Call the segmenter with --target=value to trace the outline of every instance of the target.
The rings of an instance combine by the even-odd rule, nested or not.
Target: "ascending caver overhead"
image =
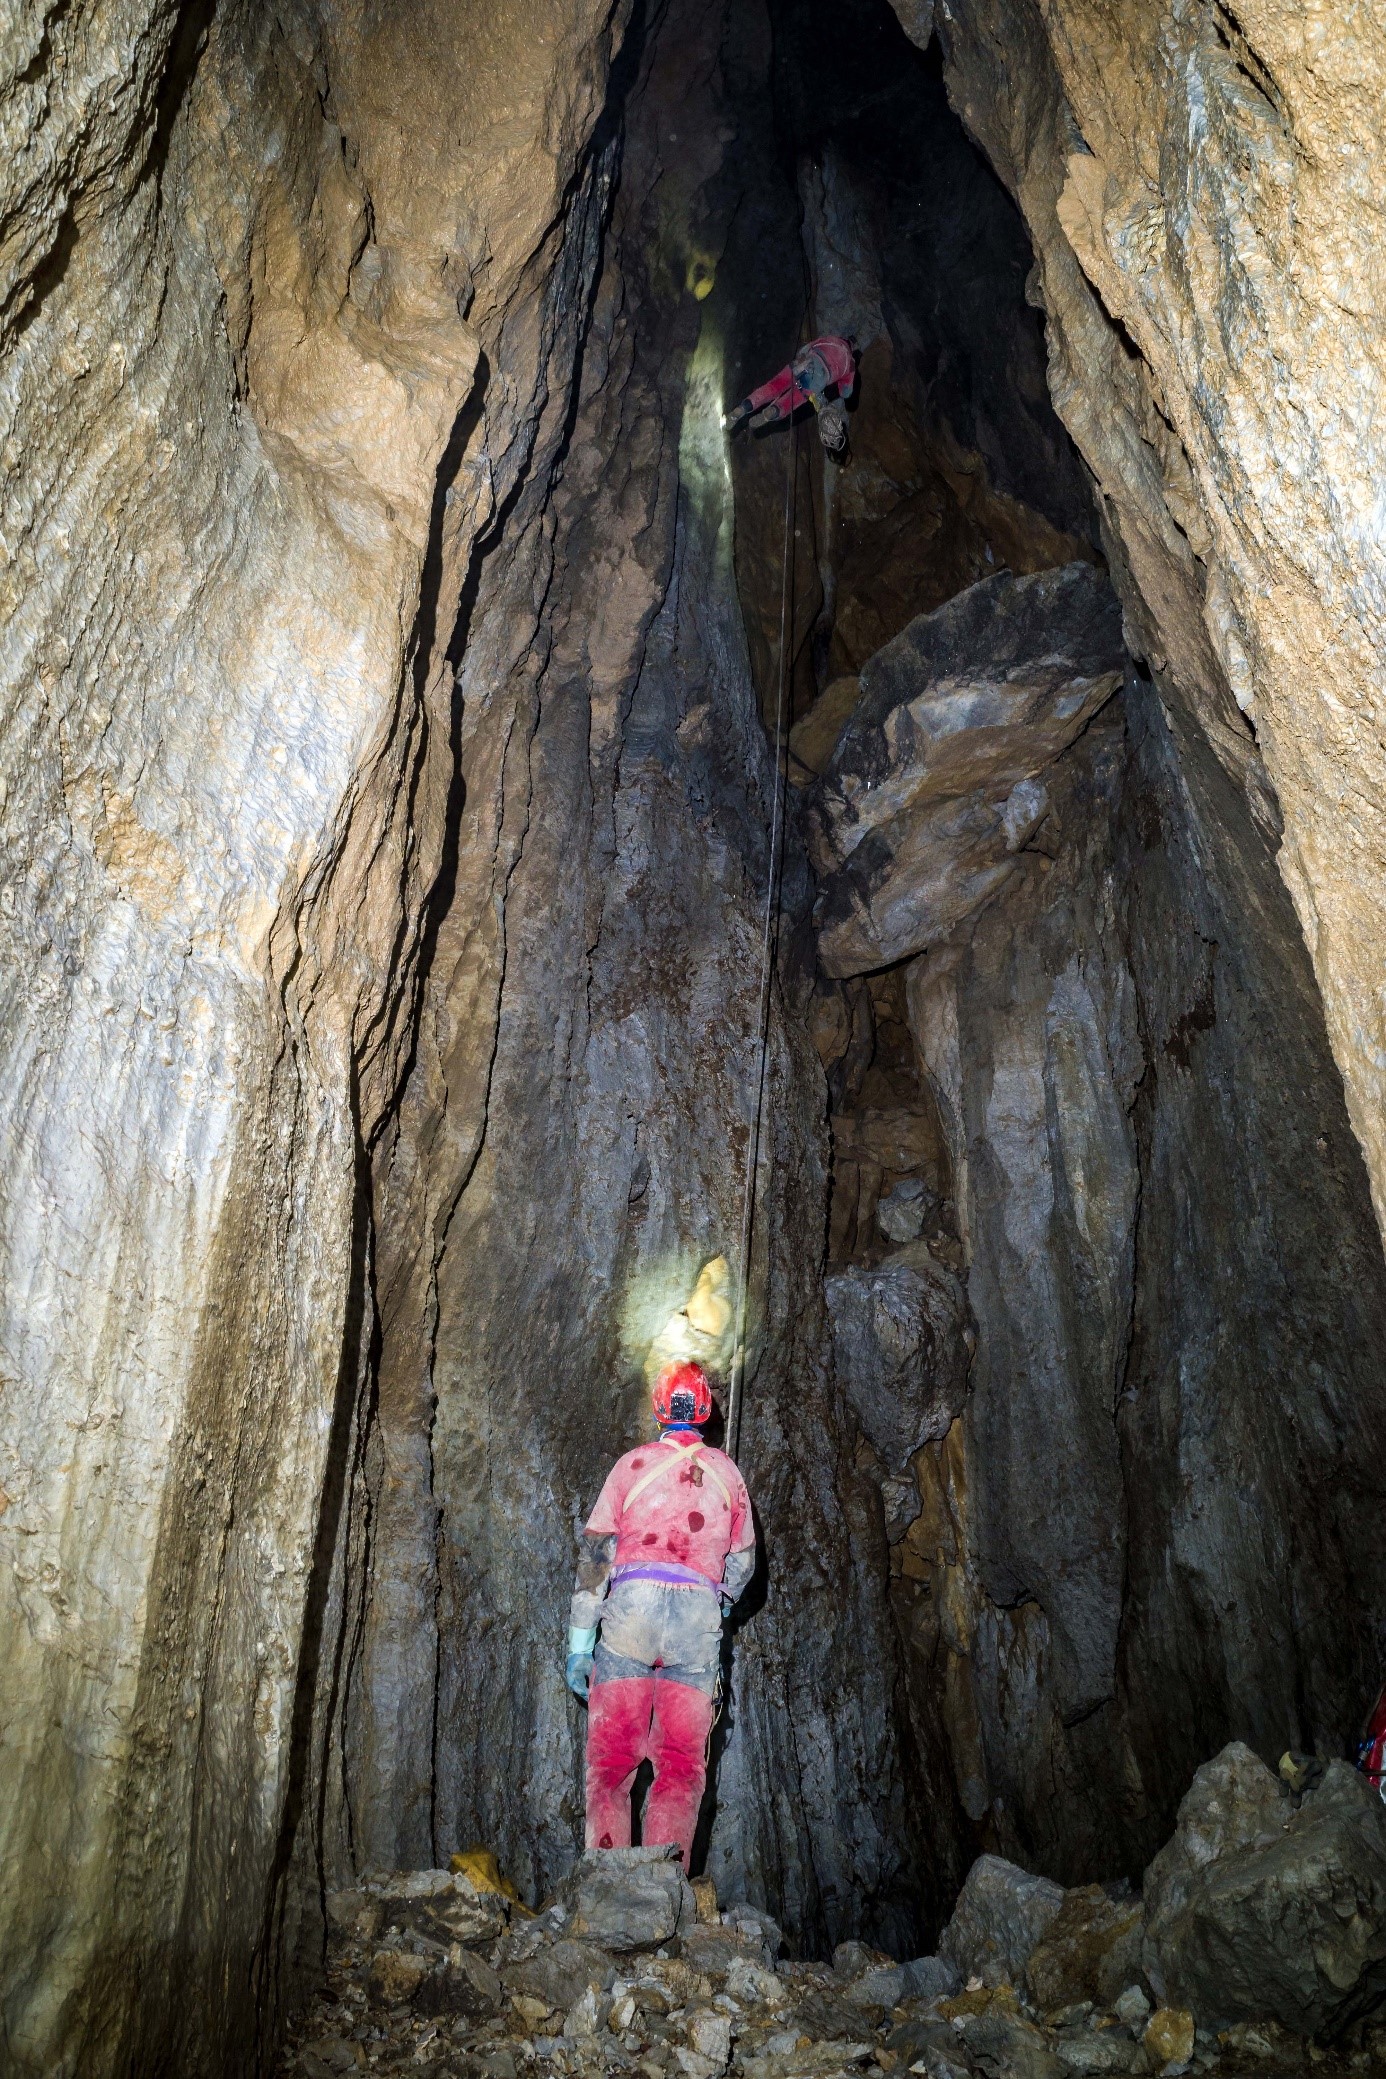
[[[801,348],[792,361],[738,404],[725,418],[729,434],[748,423],[756,429],[790,419],[801,404],[811,402],[818,418],[819,436],[826,450],[837,458],[845,454],[847,443],[845,403],[854,390],[856,379],[855,342],[850,336],[822,335]]]
[[[612,1469],[585,1529],[570,1617],[567,1685],[589,1704],[586,1788],[586,1844],[590,1849],[631,1845],[631,1787],[642,1759],[649,1758],[655,1771],[642,1823],[645,1844],[676,1844],[687,1869],[706,1778],[708,1748],[719,1689],[723,1611],[743,1592],[755,1568],[754,1530],[749,1495],[735,1463],[698,1434],[713,1406],[706,1374],[698,1363],[680,1362],[664,1368],[652,1393],[660,1437],[625,1454]]]

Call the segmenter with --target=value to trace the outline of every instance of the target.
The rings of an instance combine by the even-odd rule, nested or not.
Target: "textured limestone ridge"
[[[203,2033],[233,2063],[244,2036],[251,1959],[284,1872],[275,1839],[297,1816],[301,1712],[334,1408],[352,1381],[365,1251],[359,1152],[396,1080],[427,888],[437,873],[451,759],[451,671],[444,656],[469,555],[524,466],[545,397],[562,391],[583,309],[603,184],[584,158],[623,18],[591,0],[510,9],[465,43],[442,4],[384,17],[348,6],[186,8],[38,6],[3,31],[0,159],[0,661],[3,792],[4,1298],[0,1326],[0,1615],[8,1706],[1,1763],[5,2041],[13,2070],[39,2073],[200,2062]]]
[[[1377,11],[1253,0],[1235,10],[1133,0],[953,0],[936,14],[952,99],[1023,209],[1036,249],[1034,292],[1047,312],[1051,387],[1059,411],[1096,478],[1133,646],[1199,723],[1269,829],[1285,819],[1279,861],[1314,961],[1354,1127],[1366,1153],[1379,1219],[1386,1222],[1386,1051],[1379,981],[1379,923],[1386,880],[1386,758],[1379,722],[1384,593],[1378,526],[1384,248],[1379,225],[1386,27]],[[896,5],[908,32],[919,10]]]

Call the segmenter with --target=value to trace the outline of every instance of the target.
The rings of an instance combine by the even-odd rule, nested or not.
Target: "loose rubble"
[[[483,1854],[454,1858],[454,1869],[375,1875],[328,1897],[329,1945],[325,1980],[285,2047],[281,2079],[428,2070],[462,2079],[607,2079],[906,2079],[1071,2079],[1074,2074],[1315,2076],[1322,2079],[1386,2072],[1386,1810],[1351,1769],[1332,1762],[1298,1798],[1245,1748],[1232,1746],[1201,1770],[1181,1808],[1178,1832],[1148,1871],[1143,1900],[1124,1882],[1064,1889],[992,1855],[974,1864],[935,1955],[900,1961],[855,1940],[840,1945],[830,1963],[786,1960],[781,1932],[767,1913],[742,1902],[721,1910],[709,1880],[690,1882],[663,1848],[587,1853],[555,1898],[535,1915],[522,1905]]]

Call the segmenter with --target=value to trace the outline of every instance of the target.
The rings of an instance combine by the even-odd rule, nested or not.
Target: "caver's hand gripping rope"
[[[730,1457],[737,1459],[745,1372],[750,1253],[765,1090],[770,1006],[780,909],[785,772],[787,760],[783,731],[788,662],[789,613],[792,589],[798,429],[792,413],[788,428],[775,728],[772,749],[774,768],[769,873],[765,905],[759,1023],[759,1056],[753,1124],[748,1139],[740,1239],[738,1293],[726,1437]]]

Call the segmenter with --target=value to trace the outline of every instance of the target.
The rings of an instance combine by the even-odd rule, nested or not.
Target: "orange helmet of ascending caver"
[[[705,1424],[712,1414],[713,1402],[707,1375],[702,1366],[694,1361],[679,1361],[666,1366],[659,1375],[652,1397],[655,1414],[661,1427],[679,1423]]]

